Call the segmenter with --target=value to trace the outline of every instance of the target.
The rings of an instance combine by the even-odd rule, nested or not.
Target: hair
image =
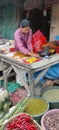
[[[29,20],[27,19],[23,19],[20,24],[20,27],[25,28],[23,27],[28,27],[29,25]]]

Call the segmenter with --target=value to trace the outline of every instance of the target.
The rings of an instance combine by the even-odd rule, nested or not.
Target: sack
[[[39,29],[32,37],[33,52],[36,53],[37,53],[42,50],[43,44],[44,46],[47,42],[47,39],[46,38]]]

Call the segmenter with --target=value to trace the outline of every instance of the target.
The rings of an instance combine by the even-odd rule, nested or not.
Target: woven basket
[[[3,125],[3,129],[1,130],[7,130],[8,123],[11,121],[12,121],[22,113],[18,114],[15,116],[11,118],[10,119],[5,121]],[[41,126],[31,117],[31,118],[36,126],[38,127],[38,130],[43,130]],[[24,114],[29,115],[27,113]]]

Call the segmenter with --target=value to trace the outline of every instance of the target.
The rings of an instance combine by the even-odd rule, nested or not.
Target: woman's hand
[[[40,58],[39,54],[33,53],[34,52],[29,52],[29,56]]]
[[[32,57],[36,57],[39,58],[39,54],[33,53],[32,52]]]

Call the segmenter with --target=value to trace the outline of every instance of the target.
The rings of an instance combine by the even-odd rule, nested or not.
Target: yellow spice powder
[[[28,103],[25,109],[25,112],[31,115],[35,115],[42,114],[45,110],[46,112],[46,110],[48,106],[48,105],[45,100],[37,98],[32,98],[28,100]]]

